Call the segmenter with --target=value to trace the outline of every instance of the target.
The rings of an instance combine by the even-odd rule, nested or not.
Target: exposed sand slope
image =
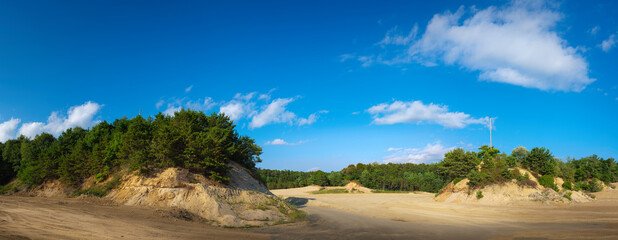
[[[561,189],[561,186],[564,181],[560,178],[555,178],[555,183],[559,183],[559,188],[560,192],[556,192],[552,189],[541,186],[536,178],[528,171],[517,167],[521,175],[528,174],[530,180],[536,184],[536,187],[518,185],[516,180],[511,180],[508,182],[488,185],[482,188],[472,188],[468,186],[469,181],[467,178],[460,181],[456,184],[452,182],[446,185],[435,198],[436,201],[441,202],[466,203],[473,203],[489,205],[507,205],[530,204],[530,202],[557,203],[580,203],[593,201],[592,199],[582,192],[574,191],[566,191]],[[571,200],[564,197],[567,192],[571,192]],[[477,194],[481,190],[483,197],[478,200]]]
[[[232,165],[232,178],[230,182],[231,188],[216,186],[201,175],[189,173],[186,169],[169,168],[153,177],[147,177],[132,175],[125,175],[119,188],[111,191],[106,197],[114,202],[125,205],[138,206],[171,207],[186,210],[203,218],[211,221],[216,225],[241,227],[246,225],[255,226],[271,225],[278,221],[287,221],[289,208],[285,203],[271,194],[263,185],[258,182],[243,168],[237,165]]]

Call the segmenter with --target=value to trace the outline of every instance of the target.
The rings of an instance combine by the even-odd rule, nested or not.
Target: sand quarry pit
[[[319,185],[301,188],[273,190],[274,194],[293,201],[309,213],[308,221],[297,223],[247,229],[230,229],[211,226],[201,222],[193,215],[167,209],[159,209],[143,206],[110,205],[95,199],[77,199],[0,196],[0,239],[214,239],[450,239],[618,239],[618,190],[608,189],[595,194],[596,200],[583,203],[546,204],[536,203],[513,205],[491,205],[463,202],[436,202],[432,193],[372,193],[312,194],[308,192],[319,190]]]

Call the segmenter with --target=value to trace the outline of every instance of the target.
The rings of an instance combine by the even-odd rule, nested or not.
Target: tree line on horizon
[[[229,178],[227,162],[233,161],[255,172],[257,163],[262,162],[259,157],[262,152],[261,147],[255,144],[255,140],[238,134],[230,118],[222,114],[207,115],[202,112],[182,109],[171,116],[160,113],[153,117],[146,119],[139,115],[131,119],[125,118],[116,119],[112,124],[104,121],[89,129],[78,127],[68,129],[56,137],[47,133],[40,134],[32,139],[22,136],[0,144],[0,185],[5,185],[17,177],[22,184],[38,185],[48,180],[56,179],[68,185],[79,185],[84,179],[94,176],[100,179],[105,179],[112,173],[125,169],[147,174],[159,169],[174,167],[186,168],[195,173],[199,173],[216,182],[225,183]]]
[[[554,157],[549,150],[541,147],[535,147],[530,151],[523,147],[517,147],[509,154],[503,153],[493,147],[481,146],[478,152],[465,150],[460,148],[447,152],[441,162],[427,164],[418,164],[408,163],[396,164],[392,163],[380,164],[376,163],[351,165],[339,171],[325,172],[319,170],[311,172],[280,170],[259,169],[258,173],[269,189],[293,188],[311,185],[330,186],[342,186],[351,181],[356,181],[367,187],[379,190],[402,191],[416,191],[437,192],[451,181],[457,182],[465,178],[470,179],[469,186],[476,188],[480,188],[486,185],[504,182],[515,179],[518,184],[525,185],[535,185],[528,175],[521,175],[515,167],[527,169],[538,178],[541,185],[558,190],[554,182],[554,177],[561,177],[565,182],[562,187],[569,190],[584,190],[593,192],[600,191],[602,187],[601,182],[607,184],[618,181],[618,165],[613,158],[604,159],[594,155],[578,159],[569,158],[565,162]]]

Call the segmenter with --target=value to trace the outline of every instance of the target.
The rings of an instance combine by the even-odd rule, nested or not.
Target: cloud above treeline
[[[446,147],[440,144],[440,142],[437,142],[433,144],[428,144],[423,148],[390,148],[386,151],[390,152],[390,154],[382,159],[382,163],[412,163],[416,164],[425,163],[429,163],[439,161],[443,159],[445,154],[446,153],[456,148],[454,147]]]
[[[283,145],[292,146],[302,144],[308,141],[305,140],[301,141],[300,141],[293,143],[286,142],[285,140],[281,139],[273,139],[275,140],[265,142],[265,145]]]
[[[427,24],[423,33],[419,32],[419,28],[415,25],[407,34],[396,28],[387,32],[385,38],[376,44],[382,48],[380,54],[368,54],[364,55],[346,54],[342,55],[341,61],[357,60],[365,67],[375,64],[400,65],[415,63],[430,67],[445,64],[479,72],[479,80],[505,83],[530,88],[553,91],[578,92],[596,80],[588,77],[588,62],[580,54],[577,47],[569,46],[567,41],[561,37],[555,29],[558,22],[563,19],[563,15],[544,1],[513,1],[506,5],[498,7],[493,6],[483,9],[461,7],[455,12],[447,11],[436,14]],[[607,43],[601,44],[604,50],[611,48],[613,39],[609,38]]]
[[[472,117],[468,114],[461,112],[453,112],[449,111],[448,106],[431,103],[429,104],[425,104],[420,101],[395,101],[391,103],[382,103],[371,107],[366,111],[372,116],[374,124],[381,125],[388,125],[400,123],[404,123],[421,124],[425,123],[432,124],[437,124],[447,128],[463,128],[472,124],[478,124],[487,125],[489,122],[489,117],[476,118]]]
[[[76,127],[89,128],[99,123],[101,121],[95,120],[95,116],[104,105],[89,101],[84,104],[70,107],[65,117],[57,111],[51,113],[46,122],[30,122],[24,123],[18,128],[21,119],[14,118],[0,124],[0,141],[3,142],[7,140],[15,138],[22,135],[32,139],[36,136],[44,132],[49,133],[55,136],[58,136],[67,129]]]
[[[186,98],[165,100],[159,101],[156,105],[158,109],[165,105],[168,107],[162,112],[170,116],[183,108],[202,111],[215,111],[218,105],[218,112],[223,113],[235,121],[245,119],[249,121],[248,126],[251,130],[274,124],[285,124],[293,126],[299,126],[310,125],[316,122],[321,115],[329,112],[323,110],[310,114],[306,117],[301,117],[289,110],[288,105],[299,99],[299,97],[283,98],[273,98],[270,94],[274,91],[272,90],[267,93],[258,94],[257,92],[253,92],[245,94],[237,93],[231,100],[227,101],[215,102],[212,98],[208,97],[194,101],[187,100]]]

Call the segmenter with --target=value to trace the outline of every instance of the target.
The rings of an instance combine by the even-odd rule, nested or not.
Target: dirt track
[[[124,206],[107,206],[99,202],[87,202],[75,199],[52,199],[12,197],[0,196],[0,239],[121,239],[340,239],[511,239],[515,238],[556,239],[618,239],[618,189],[595,194],[598,200],[588,203],[556,206],[551,205],[507,206],[482,206],[470,204],[433,203],[431,194],[327,194],[315,195],[307,194],[304,189],[274,190],[277,195],[291,198],[310,214],[308,222],[255,229],[230,229],[211,227],[185,213]]]

